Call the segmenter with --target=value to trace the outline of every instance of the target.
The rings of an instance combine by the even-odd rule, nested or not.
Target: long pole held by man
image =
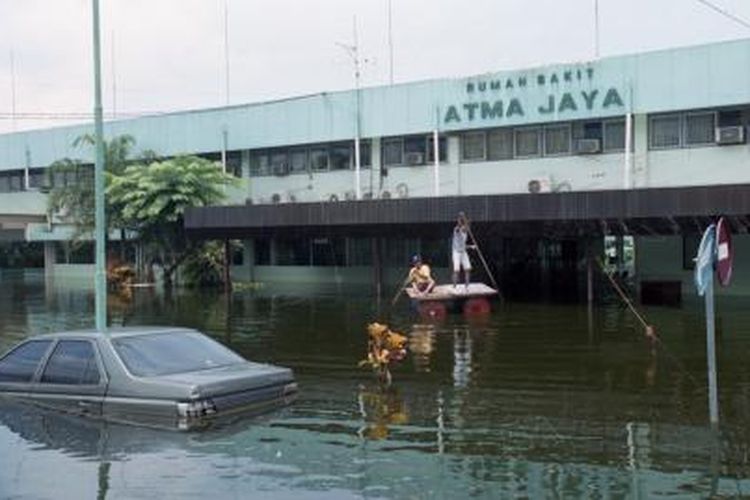
[[[452,247],[453,281],[454,288],[456,288],[460,270],[463,267],[466,286],[467,290],[470,283],[471,264],[466,250],[471,249],[475,250],[494,288],[500,293],[500,289],[486,261],[479,245],[471,229],[470,221],[464,212],[459,212],[456,225],[453,232]],[[470,237],[470,244],[467,243]]]

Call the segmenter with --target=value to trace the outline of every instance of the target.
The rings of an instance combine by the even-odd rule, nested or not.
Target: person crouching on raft
[[[423,263],[421,257],[415,254],[412,258],[412,268],[409,273],[409,280],[413,288],[417,294],[423,296],[429,294],[435,286],[435,281],[432,277],[430,267],[425,263]]]

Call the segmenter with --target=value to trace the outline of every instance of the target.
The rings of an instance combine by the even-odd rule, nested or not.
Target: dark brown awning
[[[453,222],[459,210],[465,212],[474,223],[490,225],[506,234],[529,234],[559,236],[579,236],[587,234],[682,234],[699,232],[716,216],[727,215],[735,231],[747,232],[750,221],[750,184],[734,185],[530,194],[456,196],[446,197],[257,205],[223,206],[189,209],[185,216],[185,228],[195,238],[239,238],[257,235],[288,233],[374,235],[422,233]]]

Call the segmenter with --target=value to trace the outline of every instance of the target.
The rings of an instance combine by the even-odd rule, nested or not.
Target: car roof
[[[182,327],[164,326],[135,326],[131,327],[124,327],[108,328],[105,334],[111,338],[121,338],[145,335],[181,332],[195,332],[196,330]],[[75,330],[42,334],[29,337],[24,340],[36,340],[51,339],[71,337],[82,338],[80,337],[99,338],[103,333],[95,329],[83,329],[81,330]]]

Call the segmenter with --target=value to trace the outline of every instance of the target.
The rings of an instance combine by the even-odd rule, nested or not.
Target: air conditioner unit
[[[545,178],[538,178],[536,179],[531,179],[528,183],[528,191],[533,194],[540,193],[547,193],[551,191],[551,187],[549,179]]]
[[[409,195],[409,189],[407,184],[403,183],[399,183],[396,187],[396,192],[399,198],[407,198]]]
[[[391,198],[391,194],[390,191],[386,190],[385,190],[381,192],[380,197],[382,199],[389,199]]]
[[[289,203],[296,203],[297,201],[297,199],[295,195],[293,194],[288,194],[287,198]]]
[[[280,193],[273,193],[271,197],[271,202],[275,204],[281,203],[282,198]]]
[[[587,139],[580,139],[576,141],[575,146],[575,150],[576,154],[593,154],[600,153],[602,149],[601,146],[601,140],[597,138],[591,138]]]
[[[366,191],[368,192],[363,193],[363,199],[365,200],[369,200],[373,199],[373,193],[370,191]]]
[[[338,202],[339,200],[339,198],[337,194],[332,194],[328,196],[327,200],[330,202]]]
[[[344,192],[344,199],[347,201],[352,201],[356,199],[356,192],[351,190]]]
[[[284,163],[283,164],[279,164],[273,165],[272,169],[272,173],[277,176],[285,176],[289,174],[289,168],[288,164]]]
[[[724,127],[717,127],[715,130],[715,139],[717,144],[722,145],[742,144],[746,142],[745,130],[744,126],[728,126]]]
[[[410,152],[405,154],[405,163],[408,165],[424,165],[424,154],[420,152]]]

